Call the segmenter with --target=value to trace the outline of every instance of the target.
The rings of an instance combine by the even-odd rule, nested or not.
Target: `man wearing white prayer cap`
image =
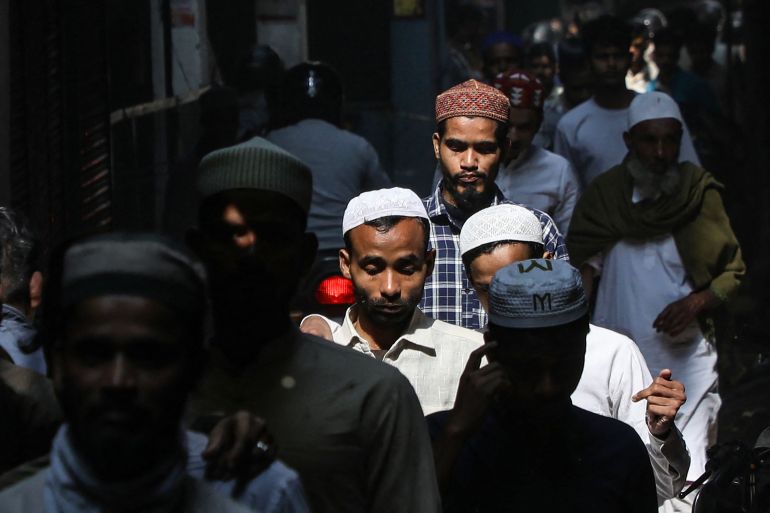
[[[692,458],[687,481],[693,481],[705,470],[706,450],[712,442],[720,399],[716,391],[717,375],[717,342],[729,339],[726,304],[734,297],[745,274],[741,251],[724,208],[721,196],[724,187],[709,173],[691,162],[677,162],[683,133],[682,117],[674,100],[662,93],[647,93],[633,98],[628,113],[628,130],[623,136],[629,152],[623,162],[597,178],[585,191],[574,212],[567,243],[573,264],[580,270],[588,293],[596,288],[596,303],[593,316],[594,324],[627,334],[637,343],[653,374],[669,368],[686,386],[688,401],[679,411],[676,421],[681,428]],[[598,287],[593,284],[600,275]]]
[[[340,266],[342,273],[353,281],[356,303],[347,310],[342,326],[319,316],[311,316],[303,322],[302,330],[321,320],[331,331],[328,336],[338,343],[395,366],[412,383],[425,415],[453,406],[460,375],[471,352],[484,342],[481,333],[427,317],[417,306],[422,296],[425,279],[433,271],[435,251],[428,248],[429,220],[421,199],[409,189],[391,188],[363,193],[349,202],[343,218],[343,235],[346,247],[340,250]]]
[[[674,424],[674,417],[685,400],[684,386],[680,382],[671,380],[670,372],[653,380],[645,361],[635,343],[624,335],[591,324],[586,340],[585,366],[580,381],[571,396],[573,404],[589,411],[620,420],[633,427],[647,447],[654,473],[659,504],[673,497],[682,489],[689,466],[690,459],[681,434]],[[551,258],[543,249],[542,237],[537,218],[527,209],[516,205],[498,205],[480,211],[469,218],[464,225],[460,235],[460,247],[469,277],[484,308],[489,309],[489,285],[496,272],[512,263],[537,257]],[[647,409],[643,400],[647,398]]]

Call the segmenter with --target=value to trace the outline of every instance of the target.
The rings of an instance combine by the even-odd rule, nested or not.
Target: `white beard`
[[[670,165],[665,172],[661,174],[650,171],[637,157],[631,156],[627,162],[627,166],[636,186],[643,198],[656,199],[663,195],[666,196],[670,195],[677,190],[680,180],[680,173],[676,164]]]

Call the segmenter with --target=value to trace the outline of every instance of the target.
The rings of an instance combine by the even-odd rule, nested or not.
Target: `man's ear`
[[[440,148],[441,138],[438,132],[434,132],[432,138],[435,158],[438,160],[440,159]]]
[[[427,251],[425,255],[426,275],[426,280],[432,274],[434,267],[435,263],[436,251],[435,249],[430,249],[432,250]]]
[[[626,146],[629,151],[631,150],[631,136],[630,132],[624,132],[623,135],[623,139]]]
[[[345,248],[339,250],[339,262],[340,270],[342,274],[345,278],[352,279],[350,269],[351,261],[351,257],[347,249]]]
[[[35,271],[30,278],[29,287],[29,293],[30,303],[29,305],[30,311],[35,311],[39,306],[42,300],[43,277],[41,272]]]
[[[553,255],[551,252],[547,251],[545,251],[542,256],[542,259],[548,260],[552,260],[553,259]]]

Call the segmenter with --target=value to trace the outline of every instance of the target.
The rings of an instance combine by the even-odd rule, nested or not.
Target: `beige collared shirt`
[[[447,410],[453,407],[459,381],[471,352],[483,344],[483,335],[479,332],[453,325],[426,316],[417,308],[406,331],[385,353],[383,361],[394,366],[407,378],[414,388],[425,415],[438,411]],[[369,344],[355,329],[353,318],[355,306],[347,310],[342,326],[329,321],[334,340],[338,344],[343,345],[373,357]]]

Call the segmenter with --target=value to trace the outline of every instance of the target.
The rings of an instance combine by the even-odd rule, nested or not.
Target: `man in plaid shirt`
[[[419,306],[425,314],[440,320],[472,329],[478,329],[486,325],[486,316],[470,283],[463,265],[459,248],[459,235],[464,221],[474,213],[484,208],[507,201],[494,182],[507,145],[508,117],[510,103],[507,97],[496,89],[470,79],[440,94],[436,101],[437,132],[433,134],[434,153],[440,164],[443,177],[432,195],[423,200],[431,222],[430,245],[436,252],[434,272],[426,281],[424,294]],[[548,215],[538,210],[531,209],[541,222],[546,251],[558,259],[568,259],[565,243],[554,222]]]

